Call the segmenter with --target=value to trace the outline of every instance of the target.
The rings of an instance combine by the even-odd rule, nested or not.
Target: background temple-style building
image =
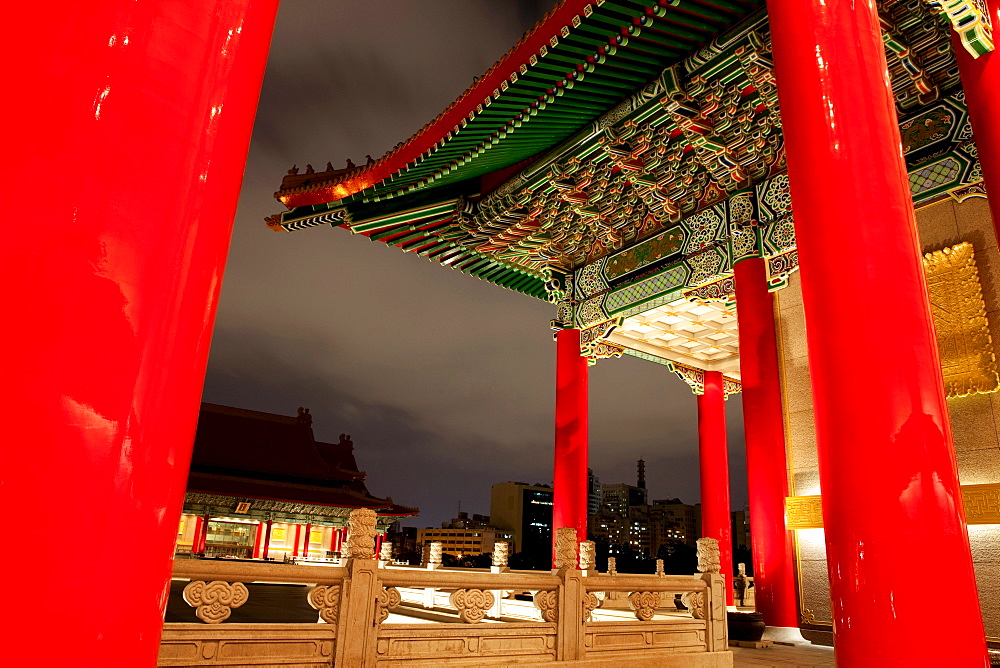
[[[298,416],[293,417],[204,403],[200,414],[184,508],[177,543],[177,552],[248,558],[325,558],[340,553],[347,529],[348,514],[355,508],[370,508],[378,513],[378,530],[383,534],[396,519],[418,515],[418,509],[394,504],[391,498],[379,498],[370,494],[365,484],[366,474],[358,469],[351,437],[342,434],[337,444],[315,441],[309,409],[299,409]]]

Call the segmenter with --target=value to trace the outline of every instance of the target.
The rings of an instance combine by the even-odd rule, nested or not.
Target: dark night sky
[[[551,482],[554,393],[554,343],[548,326],[554,307],[334,228],[320,227],[283,235],[266,229],[262,218],[283,208],[271,196],[290,165],[363,162],[366,153],[376,157],[407,138],[448,105],[551,7],[551,1],[511,0],[330,1],[284,0],[278,17],[246,171],[205,386],[205,401],[292,415],[298,406],[310,406],[318,439],[335,441],[340,432],[351,433],[371,492],[423,510],[411,524],[429,527],[453,517],[460,501],[463,511],[489,513],[490,484],[507,480]],[[603,361],[591,369],[590,460],[602,483],[635,482],[635,460],[644,457],[652,497],[678,496],[690,504],[699,501],[696,400],[684,383],[657,364],[627,358]],[[746,491],[740,400],[728,401],[733,507],[745,504]]]

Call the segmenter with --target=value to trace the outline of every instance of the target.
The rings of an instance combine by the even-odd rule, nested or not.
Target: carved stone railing
[[[632,661],[638,654],[659,666],[731,667],[732,657],[727,648],[724,579],[720,574],[705,573],[692,576],[599,574],[581,570],[566,544],[559,572],[515,572],[500,566],[485,570],[380,568],[372,551],[367,558],[353,557],[342,567],[192,560],[175,561],[173,579],[185,581],[184,598],[204,623],[167,623],[164,629],[159,666],[223,666],[252,664],[256,666],[346,666],[364,668],[401,665],[434,665],[454,660],[470,665],[495,665],[517,662],[545,665],[577,660]],[[259,583],[312,585],[301,594],[316,615],[314,623],[240,623]],[[601,610],[602,599],[613,594],[633,608]],[[534,602],[501,598],[513,592],[531,592]],[[433,594],[430,611],[420,604],[420,598],[427,590]],[[673,600],[681,594],[691,613],[677,610]],[[358,543],[351,553],[366,553]],[[693,653],[700,653],[696,664],[691,663]],[[417,599],[403,598],[407,591]]]

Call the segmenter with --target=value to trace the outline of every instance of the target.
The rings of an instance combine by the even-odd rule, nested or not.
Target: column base
[[[799,628],[795,627],[785,627],[767,626],[762,639],[784,644],[812,644],[802,636]]]

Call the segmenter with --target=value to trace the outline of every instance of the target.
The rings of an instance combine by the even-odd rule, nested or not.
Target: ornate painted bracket
[[[249,593],[245,585],[239,582],[229,583],[221,581],[192,581],[183,589],[183,598],[188,605],[196,608],[196,616],[207,624],[217,624],[227,619],[231,614],[232,609],[242,606],[249,599]]]
[[[966,50],[975,58],[985,55],[994,50],[993,31],[992,23],[986,0],[924,0],[934,10],[945,14]]]

